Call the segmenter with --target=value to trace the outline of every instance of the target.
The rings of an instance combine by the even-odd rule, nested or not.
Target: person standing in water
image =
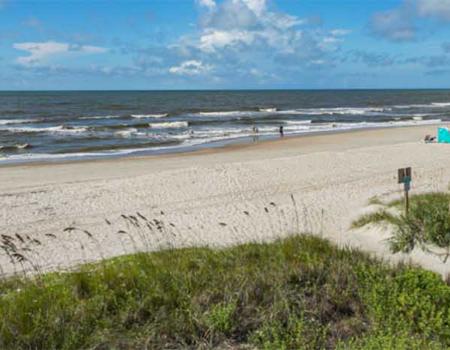
[[[279,130],[280,136],[284,136],[284,127],[281,125],[279,128]]]
[[[255,126],[253,126],[253,142],[256,142],[258,139],[258,133],[259,131],[257,127]]]

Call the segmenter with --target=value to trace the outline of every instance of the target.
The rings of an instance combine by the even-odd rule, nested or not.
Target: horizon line
[[[14,90],[4,90],[0,89],[0,93],[15,92],[225,92],[236,92],[253,91],[257,92],[272,91],[387,91],[399,91],[430,90],[450,90],[449,86],[444,88],[325,88],[321,89],[317,88],[284,88],[250,89],[50,89]]]

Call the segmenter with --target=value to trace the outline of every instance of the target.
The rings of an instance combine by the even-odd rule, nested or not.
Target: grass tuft
[[[368,201],[368,204],[371,205],[383,205],[383,202],[378,198],[380,197],[375,196],[371,197]]]
[[[386,204],[384,208],[372,213],[364,215],[359,218],[352,223],[352,228],[358,228],[370,224],[390,224],[393,230],[393,234],[389,241],[391,250],[395,253],[400,252],[409,253],[417,246],[428,252],[438,256],[445,262],[450,256],[450,194],[434,192],[412,196],[410,202],[410,208],[408,214],[403,214],[402,211],[403,200],[396,200]],[[441,250],[436,252],[435,247]],[[385,209],[390,209],[390,213]]]
[[[351,228],[360,228],[369,224],[391,223],[395,223],[399,219],[395,216],[383,209],[382,209],[375,212],[366,214],[363,215],[356,220],[352,222]]]

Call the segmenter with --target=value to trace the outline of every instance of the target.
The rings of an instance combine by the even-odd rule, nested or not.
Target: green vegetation
[[[418,245],[426,251],[442,257],[445,262],[450,255],[450,195],[446,193],[427,193],[411,197],[409,215],[401,213],[403,202],[399,199],[383,205],[383,208],[373,213],[364,215],[355,221],[352,226],[355,228],[364,226],[371,223],[378,224],[389,224],[393,229],[393,235],[390,240],[391,250],[394,252],[410,252]],[[437,247],[445,251],[438,252],[433,249]]]
[[[222,250],[192,248],[121,257],[85,266],[78,272],[45,274],[33,280],[9,279],[0,283],[0,349],[172,349],[176,348],[305,349],[337,348],[344,349],[442,349],[450,347],[450,288],[434,273],[407,266],[390,267],[357,251],[337,249],[324,240],[307,236],[298,236],[268,244],[248,244]]]

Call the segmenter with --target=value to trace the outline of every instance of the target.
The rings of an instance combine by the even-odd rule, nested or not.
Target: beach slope
[[[387,200],[401,196],[402,188],[396,180],[397,168],[409,166],[413,168],[412,193],[436,190],[447,190],[450,182],[450,145],[422,143],[425,134],[435,134],[437,126],[428,126],[358,131],[282,139],[179,154],[93,161],[0,166],[0,228],[2,239],[11,242],[24,259],[11,256],[11,250],[0,252],[0,265],[6,274],[27,270],[42,271],[70,268],[78,264],[141,250],[152,250],[170,247],[201,245],[222,246],[249,241],[269,240],[298,232],[307,232],[322,236],[341,245],[354,246],[393,261],[406,258],[431,270],[444,274],[450,272],[450,263],[443,263],[437,258],[415,250],[410,256],[392,255],[386,243],[387,234],[380,229],[350,230],[351,222],[367,209],[368,201],[373,195]]]

